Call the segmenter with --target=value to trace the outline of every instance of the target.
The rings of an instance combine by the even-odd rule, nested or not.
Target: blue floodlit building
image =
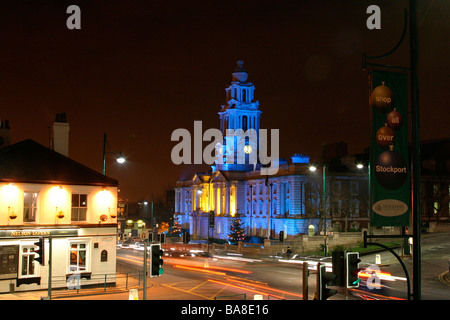
[[[237,68],[232,75],[232,82],[226,90],[226,104],[220,109],[220,129],[224,137],[223,144],[217,146],[223,161],[216,161],[209,172],[197,173],[189,179],[177,181],[175,189],[175,213],[182,228],[190,233],[192,239],[205,239],[209,236],[218,239],[227,239],[233,218],[239,213],[247,236],[265,238],[277,238],[281,230],[285,237],[289,237],[320,232],[326,222],[328,230],[332,227],[332,215],[338,216],[345,208],[347,221],[333,221],[333,227],[341,228],[346,224],[346,229],[367,226],[367,205],[368,197],[367,170],[357,172],[354,156],[346,160],[347,165],[339,164],[344,173],[343,177],[328,169],[325,179],[326,190],[332,190],[336,195],[345,191],[347,202],[337,196],[334,200],[325,195],[325,207],[321,207],[322,194],[322,166],[314,172],[310,172],[310,156],[295,154],[289,161],[278,158],[278,170],[275,174],[267,175],[261,172],[262,163],[266,164],[258,155],[252,154],[260,144],[260,119],[262,111],[254,95],[255,87],[248,79],[248,74],[244,69],[242,61],[238,61]],[[209,211],[214,211],[214,227],[209,227]],[[245,136],[236,134],[239,128],[250,134]],[[367,199],[361,200],[360,194],[365,194]],[[266,136],[270,141],[270,130]],[[350,214],[352,226],[348,224]]]

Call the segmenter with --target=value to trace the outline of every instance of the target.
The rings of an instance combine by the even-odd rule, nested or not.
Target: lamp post
[[[322,177],[323,188],[322,195],[322,202],[324,210],[324,256],[326,256],[327,252],[327,220],[326,199],[326,184],[325,186],[326,180],[326,165],[325,163],[323,164]],[[311,172],[315,172],[317,170],[317,166],[312,165],[308,168]]]
[[[323,199],[323,203],[325,204],[326,194],[326,164],[323,164],[322,178],[323,188],[322,195]],[[311,172],[315,172],[317,169],[317,167],[313,165],[312,164],[309,168],[309,169]],[[326,235],[326,213],[325,215],[325,227],[324,229]],[[325,205],[324,208],[326,208]]]
[[[116,160],[119,164],[123,164],[126,160],[123,156],[121,152],[113,151],[115,152],[107,152],[106,149],[107,141],[107,137],[106,133],[104,133],[103,150],[103,175],[106,175],[106,154],[116,154],[120,155],[116,158]]]

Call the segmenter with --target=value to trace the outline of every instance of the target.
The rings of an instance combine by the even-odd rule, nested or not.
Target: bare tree
[[[308,180],[305,184],[305,214],[306,218],[314,221],[319,220],[318,229],[319,232],[325,230],[324,226],[327,224],[327,217],[329,214],[329,186],[325,185],[325,191],[324,193],[323,183],[322,179],[314,176],[310,176]]]

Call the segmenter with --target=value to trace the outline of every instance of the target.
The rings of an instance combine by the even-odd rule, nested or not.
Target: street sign
[[[380,254],[376,254],[376,262],[377,266],[379,264],[381,264],[381,255]]]
[[[371,209],[370,220],[372,226],[408,226],[409,222],[410,200],[410,177],[408,141],[408,76],[404,73],[375,70],[371,73],[372,93],[370,97],[370,104],[372,116],[372,132],[371,145],[370,168],[369,172]]]

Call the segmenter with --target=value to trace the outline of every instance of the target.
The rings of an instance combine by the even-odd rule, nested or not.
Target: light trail
[[[382,296],[384,295],[377,294],[370,292],[365,291],[358,289],[348,289],[365,300],[405,300],[407,299],[390,296]]]
[[[360,271],[358,274],[359,277],[369,279],[367,278],[377,277],[381,280],[392,281],[398,280],[402,281],[406,281],[407,279],[403,277],[392,276],[390,273],[382,271],[367,268],[367,269]]]
[[[206,268],[218,270],[228,271],[237,273],[250,274],[253,272],[251,271],[250,271],[239,269],[223,267],[210,266],[208,267],[204,267]]]
[[[226,280],[239,283],[259,288],[266,289],[271,291],[275,291],[281,293],[283,293],[289,295],[296,296],[302,298],[303,298],[303,295],[298,294],[282,290],[272,288],[260,285],[255,284],[233,279],[229,279],[229,278]]]
[[[207,270],[203,268],[197,267],[192,267],[181,265],[173,265],[173,267],[189,270],[201,272],[213,274],[220,275],[226,275],[226,273],[222,272],[213,271],[211,270]]]
[[[127,258],[119,256],[115,257],[120,260],[123,260],[132,262],[137,263],[141,263],[143,262],[143,258],[140,258],[136,257],[136,259]]]
[[[311,270],[317,270],[317,264],[320,262],[309,260],[292,260],[282,259],[278,259],[279,262],[286,263],[296,264],[303,265],[304,262],[308,263],[308,269]],[[322,262],[320,263],[326,266],[326,271],[328,272],[332,272],[332,263],[326,262],[324,263]]]
[[[229,282],[217,281],[219,280],[208,279],[208,281],[231,287],[252,292],[255,293],[273,297],[284,300],[286,299],[283,297],[272,294],[265,292],[260,291],[251,289],[236,285],[230,284]]]
[[[262,260],[258,259],[242,258],[244,257],[234,256],[224,256],[214,255],[215,258],[225,259],[238,261],[249,262],[262,262]]]

